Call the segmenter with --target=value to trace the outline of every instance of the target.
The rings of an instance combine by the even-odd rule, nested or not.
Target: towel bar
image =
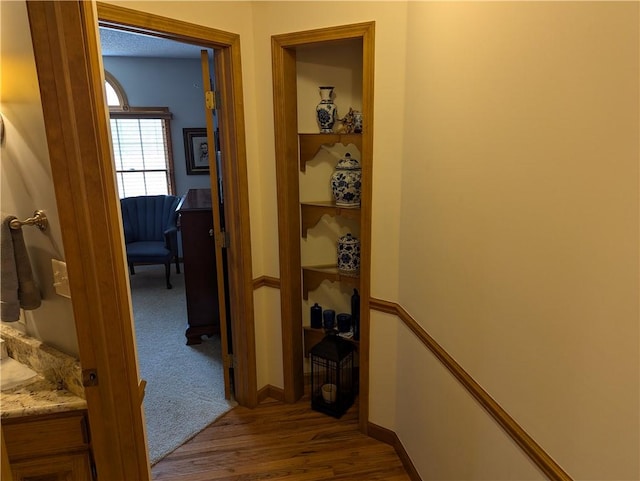
[[[10,228],[16,230],[20,228],[25,225],[34,225],[38,227],[41,231],[45,231],[48,226],[48,220],[44,211],[40,210],[36,210],[33,217],[28,218],[23,221],[16,219],[11,220],[10,224]]]

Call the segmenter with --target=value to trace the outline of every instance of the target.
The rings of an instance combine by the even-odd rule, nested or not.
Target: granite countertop
[[[86,409],[86,400],[77,396],[65,389],[60,389],[52,382],[39,375],[29,384],[5,391],[0,393],[0,415],[1,419],[20,417]]]
[[[1,324],[0,329],[0,335],[5,342],[10,356],[30,368],[38,374],[32,381],[0,392],[0,418],[3,419],[54,413],[75,410],[81,410],[87,407],[82,384],[82,372],[80,364],[77,360],[11,327]]]

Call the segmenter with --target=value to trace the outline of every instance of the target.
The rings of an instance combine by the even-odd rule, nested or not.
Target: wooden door
[[[139,378],[120,214],[107,119],[102,60],[99,54],[98,23],[95,3],[82,1],[51,2],[47,1],[28,1],[27,6],[43,109],[49,154],[67,266],[92,436],[92,447],[99,478],[107,480],[125,479],[148,480],[150,475]]]
[[[217,154],[220,148],[216,140],[215,129],[216,95],[212,80],[215,76],[209,65],[209,51],[204,49],[201,52],[201,60],[203,91],[203,100],[205,104],[207,136],[210,154],[209,158],[213,224],[213,228],[215,240],[215,259],[218,295],[218,304],[220,324],[221,347],[224,364],[224,374],[225,398],[230,399],[232,394],[231,385],[231,371],[233,367],[233,362],[229,350],[229,337],[231,333],[227,323],[228,312],[227,305],[228,285],[226,272],[227,263],[226,254],[223,250],[228,247],[227,238],[224,222],[224,199],[221,187],[223,176],[219,170],[220,166]]]

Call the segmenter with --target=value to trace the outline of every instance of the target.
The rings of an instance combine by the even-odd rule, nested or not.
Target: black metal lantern
[[[335,417],[340,418],[354,402],[357,387],[355,365],[354,367],[355,348],[353,343],[338,336],[334,333],[330,333],[319,343],[310,350],[311,368],[311,405],[313,409]]]

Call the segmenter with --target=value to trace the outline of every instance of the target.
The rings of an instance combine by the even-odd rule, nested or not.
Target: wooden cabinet
[[[201,343],[201,335],[211,336],[220,332],[220,326],[215,251],[215,241],[213,227],[212,201],[210,189],[190,189],[184,197],[178,207],[179,219],[178,221],[182,239],[183,263],[185,283],[188,324],[185,334],[188,345]]]
[[[323,338],[323,331],[309,328],[309,307],[317,301],[323,308],[350,313],[350,297],[356,287],[360,293],[360,342],[358,346],[360,367],[360,412],[362,425],[366,426],[368,414],[368,306],[370,289],[371,213],[373,122],[374,22],[364,23],[272,36],[275,133],[281,294],[283,362],[285,401],[300,399],[304,388],[304,373],[310,369],[304,358],[310,347]],[[337,206],[331,196],[330,179],[336,164],[347,152],[360,161],[362,171],[361,208]],[[315,108],[320,101],[319,86],[334,86],[339,119],[351,109],[362,111],[363,121],[362,131],[357,133],[321,133],[316,121]],[[337,240],[348,232],[360,240],[360,276],[346,275],[337,270]]]
[[[89,481],[94,479],[90,442],[86,411],[82,410],[43,415],[9,418],[2,421],[3,436],[14,481]]]

